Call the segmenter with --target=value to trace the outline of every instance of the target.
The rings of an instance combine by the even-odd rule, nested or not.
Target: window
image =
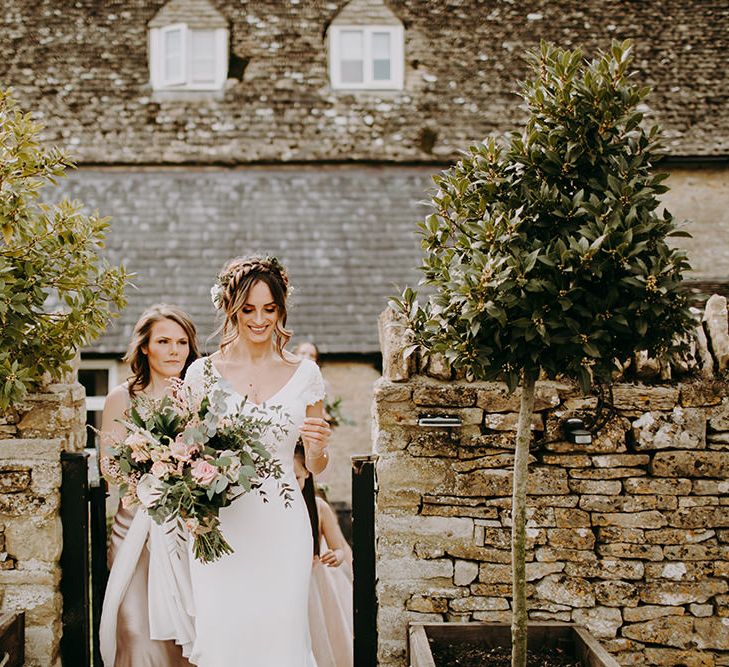
[[[112,359],[92,359],[81,361],[78,377],[79,383],[83,385],[86,391],[87,429],[87,447],[94,448],[96,440],[96,433],[89,426],[100,429],[105,398],[109,391],[117,385],[117,362]]]
[[[336,26],[330,27],[330,78],[333,89],[403,89],[404,35],[402,27],[398,26]]]
[[[191,29],[185,24],[179,23],[150,30],[150,73],[152,86],[156,90],[218,90],[223,88],[227,77],[228,65],[228,31],[224,29]]]

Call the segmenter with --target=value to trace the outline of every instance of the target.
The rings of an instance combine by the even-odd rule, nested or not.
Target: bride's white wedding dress
[[[275,479],[264,482],[267,503],[256,492],[247,494],[220,511],[221,530],[234,552],[213,563],[202,564],[191,557],[190,568],[194,606],[195,637],[190,661],[202,667],[317,667],[311,649],[307,611],[311,567],[312,537],[307,510],[293,471],[293,454],[299,429],[306,415],[306,407],[324,399],[324,384],[318,365],[304,358],[286,384],[264,404],[255,408],[266,410],[272,418],[286,427],[287,433],[282,439],[268,438],[267,444],[284,469],[284,479],[292,489],[293,503],[286,508]],[[243,398],[217,370],[210,360],[201,359],[191,364],[184,383],[195,391],[202,391],[206,364],[221,388],[228,392],[228,412],[236,410]],[[282,412],[271,410],[275,406],[281,406]]]

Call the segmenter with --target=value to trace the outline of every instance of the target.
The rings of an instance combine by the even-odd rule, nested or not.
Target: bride
[[[219,350],[206,359],[200,359],[190,366],[184,383],[200,393],[207,375],[228,393],[228,410],[235,411],[245,398],[244,410],[261,410],[288,430],[278,442],[270,435],[266,444],[285,470],[284,481],[293,489],[293,504],[286,506],[274,479],[263,483],[264,497],[254,492],[245,495],[220,512],[221,530],[235,552],[207,565],[191,559],[190,569],[195,612],[195,640],[190,661],[202,667],[316,667],[311,651],[307,614],[312,545],[307,510],[292,467],[295,443],[300,435],[306,451],[306,466],[314,475],[324,470],[328,460],[326,449],[331,431],[323,415],[324,384],[317,364],[284,351],[292,332],[286,330],[288,281],[286,270],[276,259],[255,256],[234,259],[226,264],[211,292],[215,304],[224,314]]]

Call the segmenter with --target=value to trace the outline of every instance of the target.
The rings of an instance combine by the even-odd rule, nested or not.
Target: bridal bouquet
[[[268,478],[280,480],[283,474],[280,462],[273,457],[263,442],[263,434],[270,431],[276,439],[285,434],[285,428],[254,406],[243,414],[243,402],[233,414],[226,414],[226,393],[207,378],[204,396],[201,401],[179,381],[174,381],[172,394],[157,401],[142,396],[134,400],[127,420],[123,422],[127,432],[125,438],[111,449],[112,459],[107,465],[107,473],[120,487],[123,505],[128,507],[138,502],[142,504],[152,519],[184,539],[184,530],[193,536],[193,555],[203,563],[212,562],[233,551],[220,530],[219,511],[244,494],[255,490],[268,502],[261,483]],[[279,493],[288,507],[293,499],[291,486],[279,480]]]

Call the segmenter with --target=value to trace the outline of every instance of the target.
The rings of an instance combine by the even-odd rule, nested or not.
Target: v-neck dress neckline
[[[270,404],[274,399],[278,398],[293,381],[296,377],[304,364],[304,360],[299,361],[298,365],[292,374],[284,384],[270,397],[259,403],[251,399],[248,394],[243,394],[237,390],[233,384],[222,374],[213,361],[209,358],[209,362],[214,372],[217,376],[219,380],[226,384],[231,391],[240,397],[245,398],[247,402],[259,408]]]

